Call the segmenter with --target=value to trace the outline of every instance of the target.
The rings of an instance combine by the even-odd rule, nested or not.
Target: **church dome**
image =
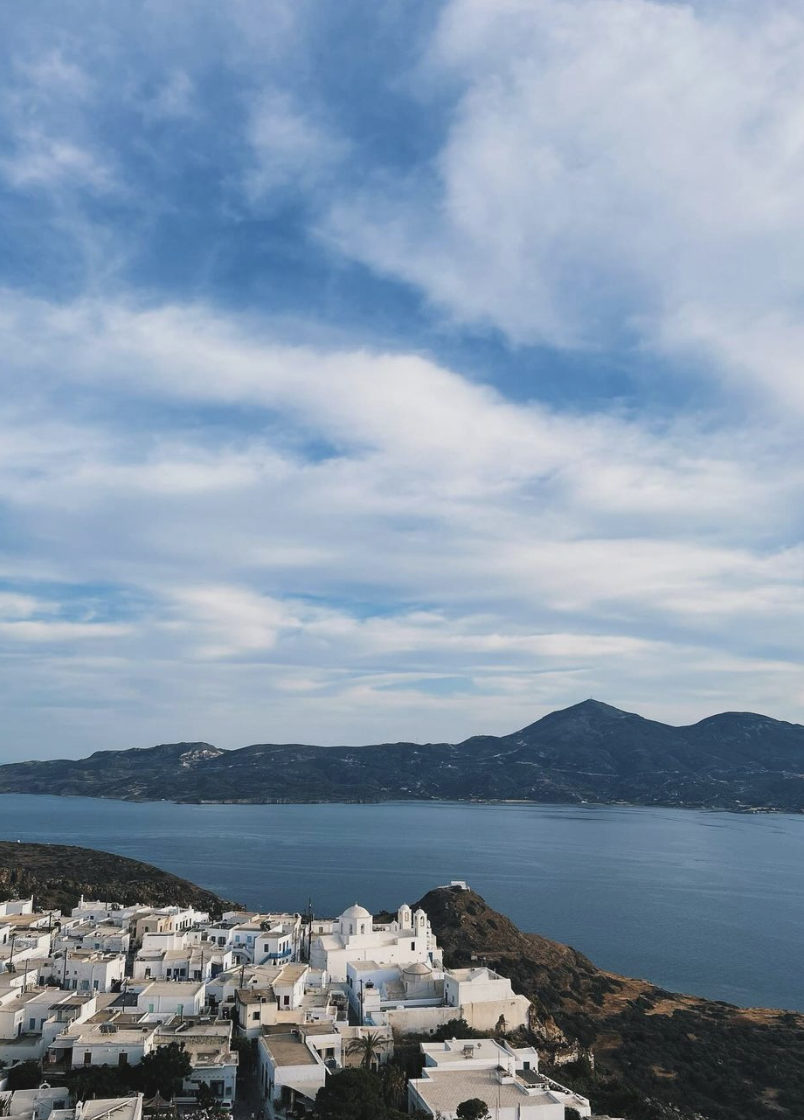
[[[422,962],[418,962],[407,966],[404,970],[404,975],[425,976],[432,976],[432,969]]]
[[[372,917],[371,913],[361,906],[356,903],[355,904],[342,913],[341,917],[345,919],[363,919]]]

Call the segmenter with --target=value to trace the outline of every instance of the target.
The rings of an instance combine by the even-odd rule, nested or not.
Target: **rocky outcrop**
[[[745,1009],[718,1002],[667,992],[645,981],[626,978],[598,969],[589,959],[572,948],[520,929],[472,891],[439,887],[415,904],[425,909],[445,954],[445,964],[458,967],[482,961],[511,979],[515,990],[531,999],[533,1039],[549,1068],[552,1059],[560,1066],[557,1078],[591,1097],[597,1112],[638,1120],[800,1120],[804,1113],[804,1016],[787,1010]],[[582,1060],[563,1063],[576,1042]],[[590,1048],[595,1057],[593,1066],[585,1057]]]

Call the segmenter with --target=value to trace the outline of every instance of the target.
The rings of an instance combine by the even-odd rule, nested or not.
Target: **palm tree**
[[[399,1064],[389,1063],[383,1067],[383,1075],[384,1093],[387,1103],[396,1108],[400,1107],[404,1101],[406,1093],[407,1079],[405,1072]]]
[[[382,1053],[389,1047],[390,1040],[379,1033],[369,1031],[352,1040],[347,1044],[346,1051],[348,1056],[360,1055],[361,1059],[360,1065],[366,1069],[370,1069],[372,1065],[379,1064]]]

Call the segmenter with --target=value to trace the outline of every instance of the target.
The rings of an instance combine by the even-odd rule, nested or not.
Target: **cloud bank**
[[[678,723],[737,706],[804,719],[801,673],[804,467],[800,436],[801,175],[804,20],[792,5],[678,5],[641,0],[449,1],[424,14],[345,5],[324,15],[309,5],[243,0],[222,16],[217,5],[115,6],[89,42],[81,32],[82,7],[16,22],[6,38],[0,209],[9,249],[0,267],[0,644],[4,758],[67,753],[169,740],[366,742],[391,739],[454,740],[479,731],[505,732],[589,694]]]

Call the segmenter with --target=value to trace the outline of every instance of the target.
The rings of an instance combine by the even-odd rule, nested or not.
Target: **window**
[[[259,1018],[259,1012],[260,1011],[256,1010],[251,1012],[251,1016],[252,1020],[258,1020]]]
[[[416,945],[415,941],[411,941],[411,950],[415,950],[416,946]]]
[[[286,994],[283,998],[283,1002],[284,1006],[289,1006],[290,1001],[290,997]]]
[[[29,1030],[33,1031],[34,1030],[36,1029],[36,1021],[35,1017],[33,1017],[29,1019]]]
[[[90,1051],[85,1051],[83,1059],[83,1063],[85,1066],[91,1064],[92,1056]]]

